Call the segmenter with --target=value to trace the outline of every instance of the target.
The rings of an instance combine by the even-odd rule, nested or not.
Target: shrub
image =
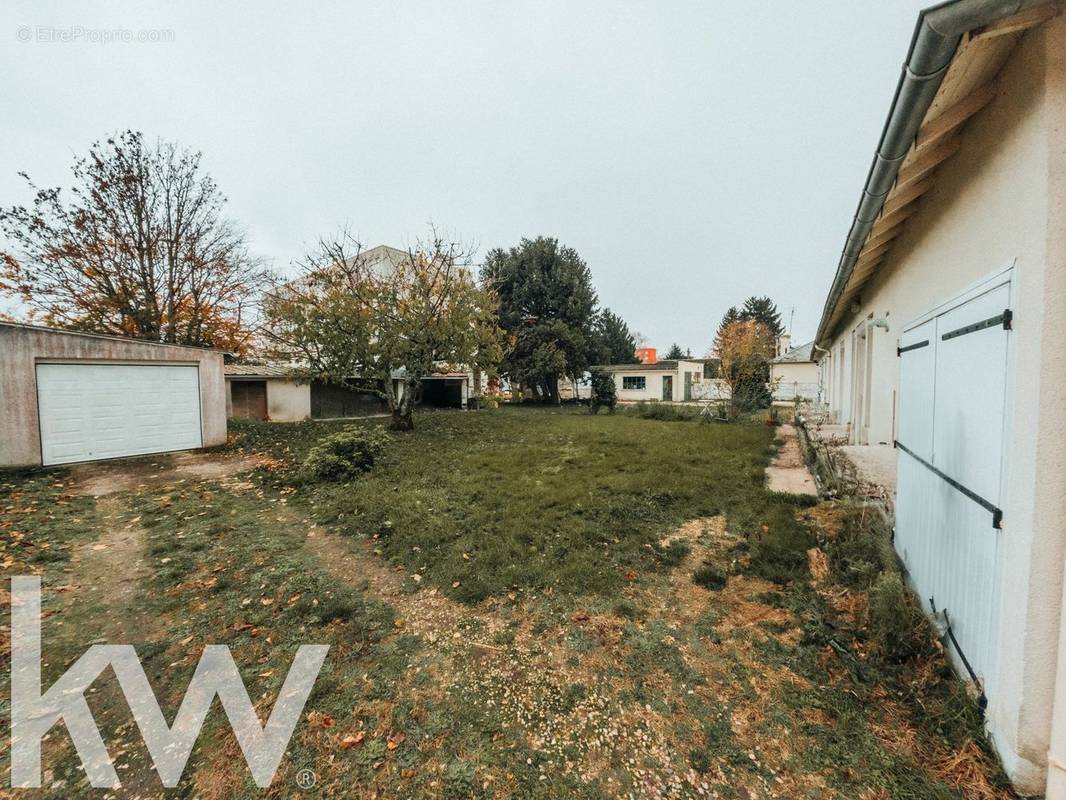
[[[652,419],[664,421],[689,421],[701,419],[701,408],[689,406],[680,406],[667,403],[642,401],[626,408],[625,413],[645,419]]]
[[[591,373],[591,396],[589,408],[591,413],[595,414],[599,412],[601,406],[607,407],[610,413],[613,413],[616,403],[616,388],[613,374],[603,370],[595,369]]]
[[[358,474],[370,470],[380,458],[389,437],[381,427],[375,428],[354,428],[343,430],[324,438],[311,448],[303,464],[303,472],[306,478],[320,480],[339,480],[353,477]]]
[[[714,565],[705,563],[694,571],[693,576],[693,582],[700,586],[710,590],[718,590],[724,588],[727,582],[727,576],[724,570]]]
[[[906,589],[899,574],[884,572],[874,582],[869,592],[869,606],[870,630],[873,638],[884,657],[893,661],[904,661],[920,653],[924,649],[922,635],[924,629],[921,613]]]

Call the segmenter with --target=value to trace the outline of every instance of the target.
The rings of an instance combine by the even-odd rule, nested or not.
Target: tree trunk
[[[393,410],[390,425],[390,430],[397,431],[410,431],[414,430],[413,416],[410,409],[404,412],[399,405]]]
[[[402,384],[402,396],[396,399],[391,408],[392,414],[390,425],[390,429],[396,431],[414,431],[413,410],[414,399],[418,386],[418,381],[404,380]],[[395,391],[391,386],[390,390]]]
[[[558,388],[558,376],[552,379],[548,379],[545,383],[546,398],[548,402],[554,405],[560,405],[561,402]]]

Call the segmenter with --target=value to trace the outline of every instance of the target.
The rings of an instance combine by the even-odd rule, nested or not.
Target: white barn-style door
[[[1010,272],[934,310],[903,330],[900,340],[900,373],[896,523],[896,548],[926,609],[946,613],[954,639],[949,648],[957,665],[974,672],[985,686],[994,673],[998,574],[1003,535],[1004,428],[1007,408],[1009,342],[1011,322]]]

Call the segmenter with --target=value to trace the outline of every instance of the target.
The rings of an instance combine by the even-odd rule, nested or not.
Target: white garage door
[[[38,364],[36,369],[39,414],[43,464],[50,465],[195,448],[202,446],[198,370],[195,365]]]
[[[1010,273],[955,302],[942,306],[915,325],[906,328],[900,339],[899,454],[896,519],[896,547],[925,606],[947,614],[955,640],[953,656],[986,684],[995,669],[996,591],[1003,507],[1002,484],[1006,458],[1003,447],[1010,327]]]

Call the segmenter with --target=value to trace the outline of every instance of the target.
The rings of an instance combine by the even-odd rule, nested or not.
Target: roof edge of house
[[[1042,0],[949,0],[920,12],[892,102],[835,275],[831,284],[815,339],[816,346],[825,344],[830,335],[829,323],[861,251],[929,108],[933,101],[965,33],[1046,1]]]

